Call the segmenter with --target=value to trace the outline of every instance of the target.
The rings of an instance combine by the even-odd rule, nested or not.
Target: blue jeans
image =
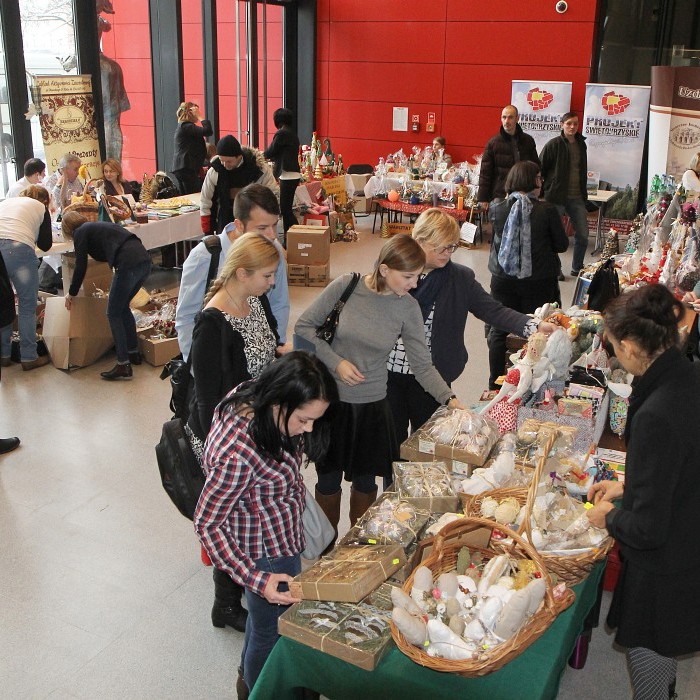
[[[572,270],[577,272],[584,267],[584,258],[587,250],[588,242],[588,230],[587,211],[583,199],[567,199],[563,205],[556,205],[560,215],[568,214],[574,229],[574,248],[572,266]]]
[[[38,271],[39,262],[33,248],[26,244],[10,240],[2,239],[0,243],[0,251],[2,255],[12,284],[18,299],[18,326],[20,337],[20,357],[22,362],[29,362],[37,359],[36,329],[36,311],[39,282]],[[11,353],[11,344],[12,324],[0,329],[0,355],[4,358],[9,358]]]
[[[248,613],[241,663],[244,678],[248,688],[252,689],[267,659],[279,637],[278,630],[278,618],[289,606],[272,604],[262,597],[247,589],[245,593]],[[300,554],[292,556],[272,558],[264,557],[255,561],[255,568],[260,571],[275,573],[285,573],[295,577],[301,571]],[[281,585],[278,590],[287,590],[286,585]]]
[[[150,259],[131,267],[116,269],[110,289],[107,310],[107,315],[115,343],[118,363],[124,364],[129,361],[129,352],[138,352],[138,344],[135,320],[128,303],[135,297],[150,272],[151,266]]]

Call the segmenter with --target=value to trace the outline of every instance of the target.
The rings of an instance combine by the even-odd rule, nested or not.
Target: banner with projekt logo
[[[522,129],[534,138],[539,153],[546,142],[561,133],[561,117],[570,110],[572,82],[550,81],[536,81],[512,80],[512,103],[519,111],[519,122]]]
[[[655,174],[671,174],[678,182],[689,165],[691,158],[700,151],[700,68],[687,66],[680,67],[664,66],[653,66],[652,71],[648,178],[650,183]]]
[[[633,85],[590,84],[586,84],[586,95],[583,121],[581,125],[581,132],[586,139],[588,166],[589,171],[600,172],[600,181],[610,183],[612,190],[634,190],[639,184],[644,143],[648,118],[650,87]]]

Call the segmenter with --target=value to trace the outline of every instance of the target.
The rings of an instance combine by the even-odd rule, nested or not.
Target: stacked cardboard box
[[[288,264],[288,285],[293,286],[323,287],[327,286],[330,280],[330,263],[323,265],[304,265]]]
[[[291,226],[287,233],[288,283],[292,286],[313,286],[324,287],[330,282],[330,229],[326,226],[297,226]]]

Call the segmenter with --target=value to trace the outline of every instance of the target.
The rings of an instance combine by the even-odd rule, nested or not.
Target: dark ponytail
[[[680,345],[678,322],[684,313],[684,307],[663,284],[651,284],[621,295],[607,303],[604,314],[606,330],[618,341],[629,339],[634,340],[648,356],[653,357],[670,347]]]

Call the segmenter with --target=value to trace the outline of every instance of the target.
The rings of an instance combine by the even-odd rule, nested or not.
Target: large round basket
[[[608,536],[599,546],[589,548],[582,552],[575,550],[569,555],[559,553],[555,554],[544,551],[538,550],[539,554],[549,571],[570,585],[574,585],[584,580],[589,574],[595,563],[605,558],[614,543],[613,537]],[[538,462],[527,498],[527,512],[518,532],[530,542],[532,541],[532,512],[539,484],[542,478],[551,444],[548,443],[549,447]]]
[[[399,649],[414,662],[437,671],[453,673],[467,677],[483,676],[498,670],[520,654],[546,631],[558,614],[571,605],[576,595],[568,587],[560,597],[555,598],[550,576],[538,553],[518,534],[487,519],[466,517],[448,524],[436,537],[433,553],[423,564],[431,570],[434,577],[455,569],[459,552],[465,544],[465,537],[483,528],[491,532],[497,528],[513,540],[512,554],[516,557],[531,559],[546,583],[545,597],[538,610],[515,635],[501,644],[483,652],[477,659],[453,660],[430,656],[421,648],[415,647],[407,641],[392,622],[391,626],[392,636]],[[469,550],[480,552],[487,561],[501,553],[492,549],[468,544]],[[413,584],[414,572],[408,578],[403,588],[409,595]]]
[[[94,222],[98,220],[99,205],[94,201],[86,201],[84,200],[67,206],[63,208],[63,214],[70,212],[75,212],[80,214],[85,217],[89,221]]]

